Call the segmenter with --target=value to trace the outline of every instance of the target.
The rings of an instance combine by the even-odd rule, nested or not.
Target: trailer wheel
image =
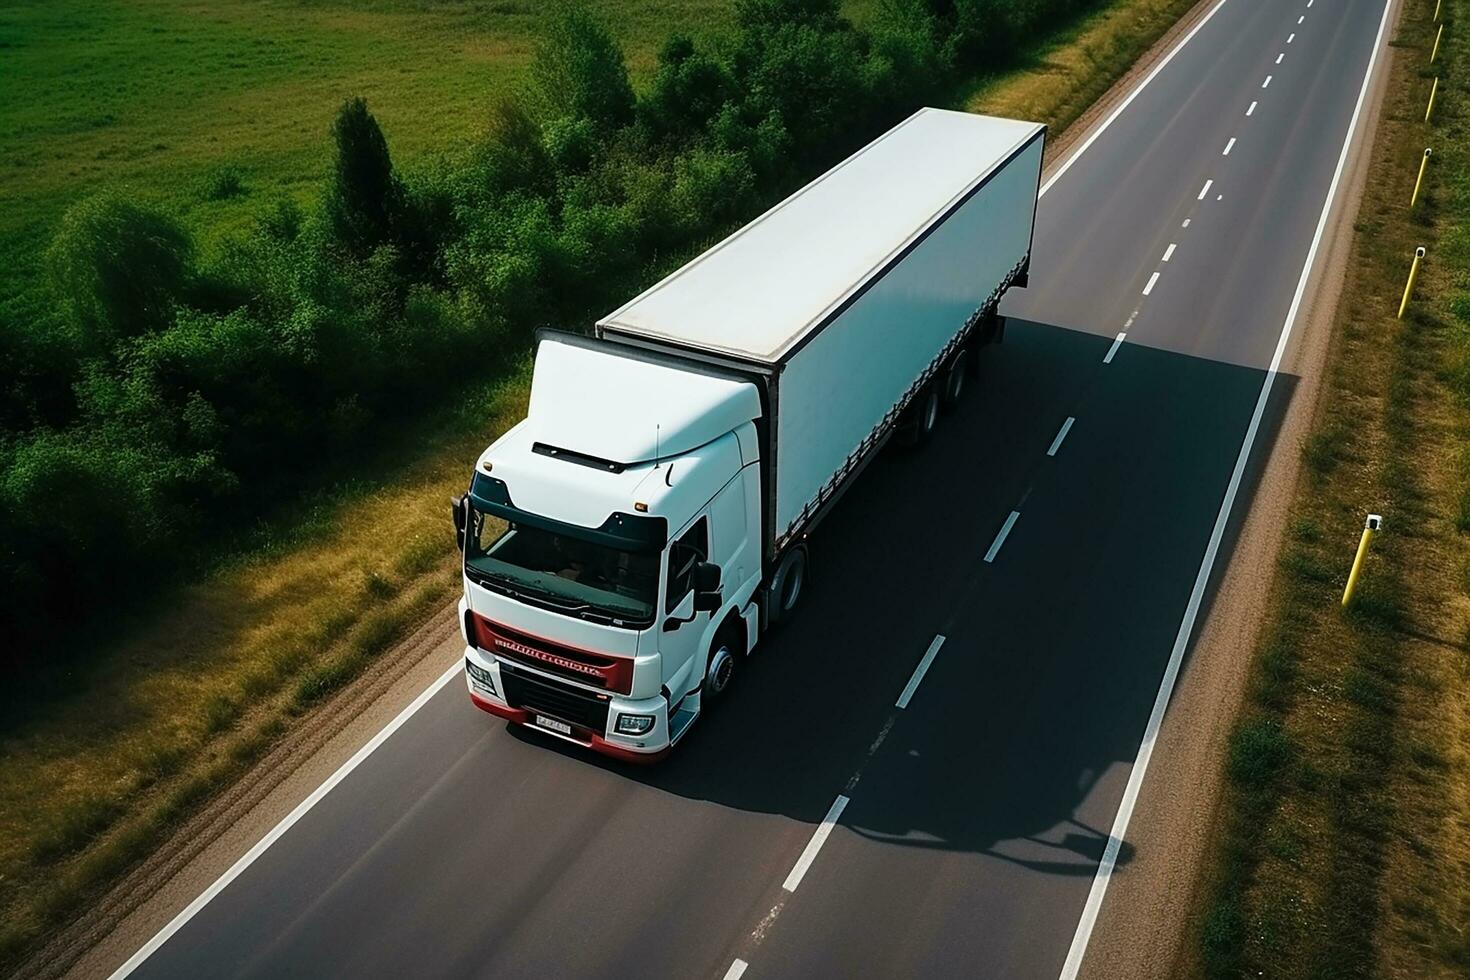
[[[784,623],[793,615],[804,593],[807,577],[808,555],[805,547],[796,546],[789,549],[783,557],[772,579],[769,593],[771,606],[769,619],[772,625]]]
[[[945,412],[952,412],[958,405],[964,391],[970,357],[970,352],[962,346],[950,359],[943,377],[943,385],[941,395],[941,406]]]
[[[927,442],[936,427],[939,413],[940,397],[939,386],[932,380],[915,398],[911,405],[905,411],[905,417],[896,441],[906,449],[918,448]]]

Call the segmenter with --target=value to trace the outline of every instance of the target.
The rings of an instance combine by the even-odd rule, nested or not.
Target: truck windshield
[[[661,552],[619,549],[566,534],[512,521],[503,525],[474,508],[466,541],[465,564],[467,573],[489,587],[586,617],[617,620],[619,625],[647,624],[654,619]]]

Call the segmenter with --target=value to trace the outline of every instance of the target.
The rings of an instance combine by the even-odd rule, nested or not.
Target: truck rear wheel
[[[950,359],[943,377],[943,385],[941,395],[942,408],[947,412],[953,411],[957,406],[962,396],[968,374],[969,350],[962,346]]]
[[[771,625],[781,624],[792,617],[804,593],[807,574],[808,556],[805,547],[797,546],[789,549],[782,558],[772,579],[769,594],[771,607],[769,618]]]

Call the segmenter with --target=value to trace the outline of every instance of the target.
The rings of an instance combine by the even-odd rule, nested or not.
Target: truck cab
[[[755,595],[761,580],[760,461],[755,423],[761,414],[759,392],[749,381],[662,364],[658,358],[573,337],[545,337],[538,346],[528,415],[479,457],[468,493],[456,501],[456,524],[462,539],[464,594],[460,606],[469,694],[477,707],[605,753],[639,761],[657,758],[684,734],[703,708],[727,688],[739,660],[757,636]]]

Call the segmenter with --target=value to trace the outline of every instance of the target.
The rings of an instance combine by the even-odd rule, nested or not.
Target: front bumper
[[[608,696],[606,722],[601,731],[595,730],[582,721],[561,715],[556,710],[524,705],[514,705],[507,699],[505,677],[498,660],[475,647],[465,648],[465,680],[472,703],[487,713],[616,758],[639,763],[649,763],[662,758],[670,749],[667,701],[661,696],[652,699],[632,700],[613,695]],[[653,729],[639,737],[619,734],[613,730],[620,713],[651,715],[655,718]],[[535,681],[584,693],[559,679],[518,664],[513,667],[518,676],[528,676]],[[565,734],[536,724],[537,714],[571,725],[572,734]],[[471,666],[490,677],[492,691],[473,676]]]

